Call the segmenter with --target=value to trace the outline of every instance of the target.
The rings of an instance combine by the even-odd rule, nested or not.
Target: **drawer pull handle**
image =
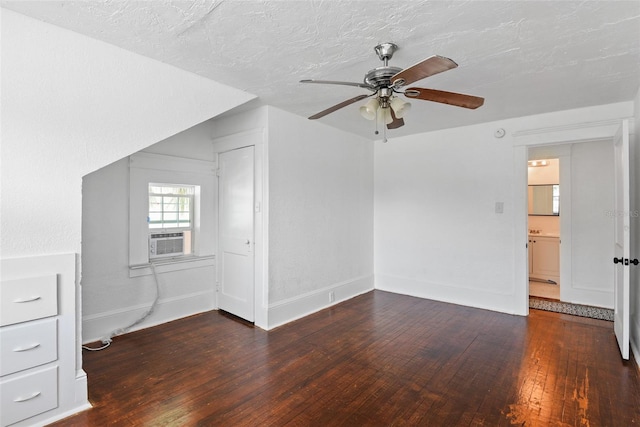
[[[41,297],[39,296],[36,296],[28,298],[17,299],[12,302],[16,303],[24,303],[36,301],[41,299]]]
[[[20,347],[13,349],[13,352],[22,352],[27,351],[40,347],[40,345],[38,342],[27,347]]]
[[[14,398],[14,402],[19,403],[31,400],[37,397],[42,393],[38,391],[39,392],[34,392],[31,396],[25,397],[19,397],[15,399]]]

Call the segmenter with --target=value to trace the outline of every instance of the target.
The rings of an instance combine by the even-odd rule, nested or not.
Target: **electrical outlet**
[[[329,294],[329,302],[334,302],[335,300],[335,295],[333,291],[330,291]]]

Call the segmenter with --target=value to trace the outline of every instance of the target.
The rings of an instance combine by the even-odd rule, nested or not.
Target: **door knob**
[[[615,256],[613,260],[614,264],[622,263],[620,264],[622,264],[624,260],[621,256],[621,258],[616,258]]]
[[[637,266],[640,262],[638,259],[631,259],[633,260],[628,261],[632,264]]]
[[[245,243],[246,245],[250,245],[250,241],[248,238],[247,241]]]

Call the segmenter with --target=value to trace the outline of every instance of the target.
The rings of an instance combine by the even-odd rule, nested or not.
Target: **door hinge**
[[[631,259],[631,260],[627,258],[618,258],[614,257],[613,261],[615,265],[619,263],[625,266],[629,266],[630,264],[635,265],[636,265],[640,264],[640,261],[637,259]]]

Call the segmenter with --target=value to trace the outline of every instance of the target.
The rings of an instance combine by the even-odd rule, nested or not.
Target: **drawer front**
[[[57,319],[54,318],[0,328],[0,359],[3,361],[0,365],[0,376],[2,376],[51,362],[57,359]]]
[[[51,273],[51,275],[10,280],[3,280],[1,284],[0,301],[0,326],[8,325],[41,318],[57,315],[58,311],[57,290],[57,275]]]
[[[58,398],[57,367],[51,367],[7,381],[0,382],[0,396],[1,402],[0,423],[3,427],[34,416],[55,408],[58,406]]]

